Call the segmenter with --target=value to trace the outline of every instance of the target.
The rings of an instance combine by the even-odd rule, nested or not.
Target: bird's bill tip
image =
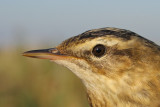
[[[51,48],[49,49],[45,49],[35,50],[27,51],[22,54],[24,56],[35,58],[43,59],[58,60],[62,60],[67,58],[70,57],[62,54],[59,53],[61,52],[57,51],[59,50],[55,48]]]

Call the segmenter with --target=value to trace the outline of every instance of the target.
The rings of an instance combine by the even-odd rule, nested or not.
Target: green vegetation
[[[72,72],[65,68],[47,60],[34,59],[21,56],[21,52],[26,51],[25,49],[21,50],[19,49],[16,51],[0,51],[0,107],[89,107],[86,96],[85,89],[81,82]]]

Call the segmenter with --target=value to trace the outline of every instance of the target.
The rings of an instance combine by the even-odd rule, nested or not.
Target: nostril
[[[49,52],[52,53],[56,54],[59,53],[58,49],[54,48],[49,49]]]

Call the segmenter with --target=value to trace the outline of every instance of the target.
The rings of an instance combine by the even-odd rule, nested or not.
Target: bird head
[[[149,56],[149,54],[153,53],[158,50],[157,46],[152,42],[144,38],[133,32],[127,30],[115,28],[103,28],[99,29],[95,29],[87,31],[79,35],[66,40],[56,47],[54,48],[35,50],[25,52],[23,55],[26,56],[35,58],[48,59],[65,66],[78,75],[81,79],[86,79],[82,76],[84,72],[84,77],[86,75],[87,71],[90,71],[90,73],[95,73],[99,75],[104,75],[110,77],[118,76],[127,70],[131,69],[133,66],[138,64],[142,61],[148,60]],[[81,69],[85,71],[81,73]]]
[[[153,72],[149,69],[155,69],[159,70],[159,64],[160,66],[159,59],[159,50],[160,50],[159,46],[152,42],[142,37],[135,33],[128,30],[121,29],[115,28],[111,28],[107,28],[95,29],[87,31],[79,35],[66,40],[56,47],[54,48],[40,50],[36,50],[28,51],[22,54],[25,56],[44,59],[49,59],[68,68],[74,73],[82,80],[86,87],[88,91],[88,93],[93,92],[99,94],[118,93],[124,91],[128,87],[132,85],[134,88],[135,84],[141,79],[136,79],[137,75],[139,77],[143,75],[151,75]],[[154,67],[153,65],[154,62]]]

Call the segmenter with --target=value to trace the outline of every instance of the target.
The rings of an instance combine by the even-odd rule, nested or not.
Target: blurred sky
[[[34,46],[45,43],[51,46],[58,44],[62,41],[72,36],[74,36],[83,32],[90,29],[106,27],[115,27],[128,29],[137,33],[155,42],[160,45],[160,34],[159,36],[160,28],[160,0],[101,0],[0,0],[0,48],[9,46],[13,46],[18,43],[24,43],[30,46]]]

